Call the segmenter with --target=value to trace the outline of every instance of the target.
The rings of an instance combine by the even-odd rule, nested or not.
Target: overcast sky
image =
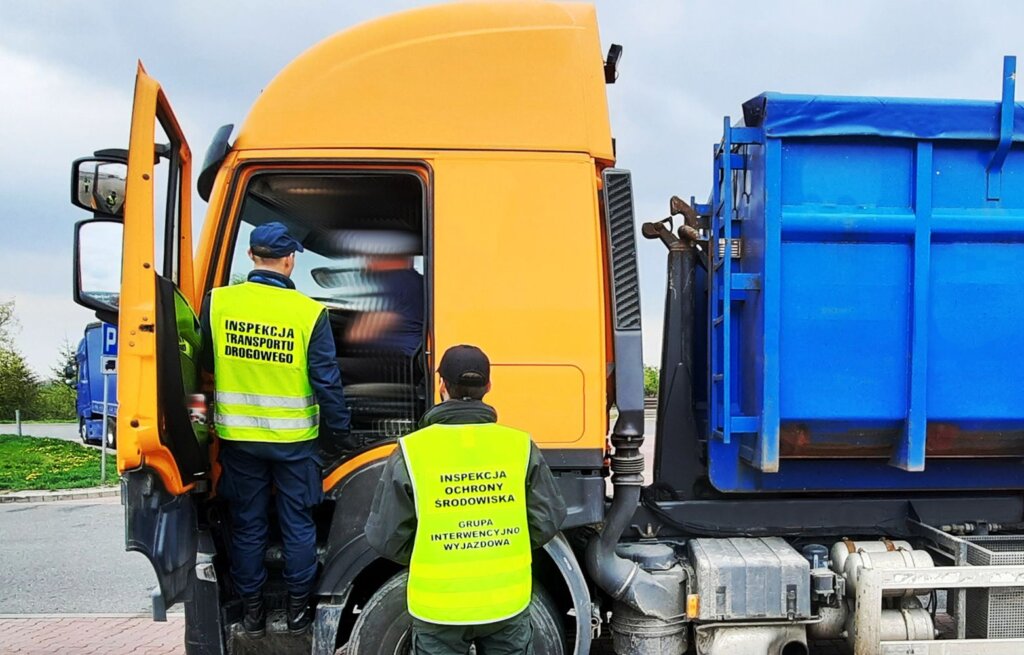
[[[324,37],[366,19],[426,3],[395,0],[362,1],[137,2],[2,0],[0,4],[0,265],[0,300],[16,299],[21,328],[16,341],[34,369],[47,375],[63,338],[76,343],[91,314],[71,302],[71,225],[85,214],[68,203],[69,161],[103,147],[126,147],[136,58],[163,84],[199,160],[217,126],[241,122],[263,86],[291,59]],[[625,46],[618,83],[608,89],[620,166],[633,169],[639,219],[664,216],[669,195],[706,197],[711,185],[711,145],[720,138],[723,115],[738,116],[741,102],[764,91],[997,99],[1003,54],[1024,54],[1024,2],[925,1],[757,2],[598,0],[603,48],[614,42]],[[645,327],[645,359],[658,362],[663,284],[663,247],[643,242],[640,249]],[[193,208],[199,224],[206,205]]]

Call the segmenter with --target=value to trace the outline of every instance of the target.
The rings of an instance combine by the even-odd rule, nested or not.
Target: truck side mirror
[[[117,318],[121,282],[123,225],[120,220],[99,218],[80,221],[75,225],[74,256],[74,300],[78,304],[95,311],[98,318],[113,323],[117,323]]]
[[[72,165],[71,196],[72,204],[88,211],[99,217],[120,218],[123,214],[127,176],[127,162],[118,156],[95,156],[75,160]]]

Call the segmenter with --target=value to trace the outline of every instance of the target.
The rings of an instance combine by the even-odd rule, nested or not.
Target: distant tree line
[[[58,358],[49,378],[41,380],[28,366],[23,356],[14,343],[14,333],[18,325],[14,301],[0,302],[0,422],[12,422],[15,417],[15,410],[21,410],[22,420],[72,420],[76,418],[76,384],[77,378],[75,349],[66,339],[59,349]]]
[[[650,366],[644,366],[644,393],[645,397],[655,397],[658,395],[660,371],[658,367]]]

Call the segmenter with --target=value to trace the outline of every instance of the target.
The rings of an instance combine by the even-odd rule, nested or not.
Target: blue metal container
[[[715,147],[715,182],[711,204],[700,208],[712,216],[707,315],[708,467],[713,486],[726,492],[860,490],[1024,489],[1024,202],[1024,105],[1013,103],[1014,58],[1006,58],[1002,102],[806,96],[763,94],[744,104],[744,124],[734,127],[726,117],[723,141]]]

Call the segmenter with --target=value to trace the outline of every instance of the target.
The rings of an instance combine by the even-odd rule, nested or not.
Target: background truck
[[[1013,103],[1013,59],[1006,60],[1001,102],[764,94],[744,103],[742,120],[726,119],[713,157],[714,187],[707,202],[672,200],[668,218],[643,224],[641,234],[666,244],[667,292],[652,483],[646,485],[640,300],[631,176],[616,164],[605,96],[622,48],[601,49],[593,7],[584,4],[524,2],[446,4],[382,18],[330,37],[293,61],[264,89],[234,139],[232,125],[218,131],[197,178],[198,193],[209,205],[197,248],[191,246],[191,153],[161,86],[139,65],[128,151],[99,151],[73,165],[72,202],[94,214],[76,225],[76,300],[120,324],[118,451],[128,548],[149,556],[160,582],[153,596],[156,619],[174,602],[185,605],[187,652],[403,653],[409,646],[403,570],[370,550],[362,529],[384,460],[424,407],[436,403],[436,355],[455,343],[477,343],[492,357],[492,396],[502,422],[528,430],[544,452],[570,508],[562,533],[534,557],[535,651],[546,655],[597,652],[803,655],[820,639],[845,640],[856,653],[1020,653],[1024,645],[1024,357],[1024,276],[1024,109]],[[207,291],[245,275],[247,232],[270,219],[283,221],[305,246],[294,275],[298,288],[328,306],[344,377],[352,359],[364,364],[359,382],[346,389],[366,447],[325,471],[326,502],[317,509],[322,567],[313,637],[289,637],[272,628],[266,641],[250,643],[238,631],[240,603],[230,578],[224,501],[217,496],[216,437],[190,417],[187,398],[204,388],[195,366],[202,347],[195,316]],[[424,275],[423,347],[406,359],[362,354],[347,338],[354,317],[341,279],[351,270],[350,234],[403,234]],[[96,294],[88,262],[122,254],[121,278]],[[280,547],[268,551],[270,606],[281,604]]]
[[[83,443],[99,442],[105,438],[109,447],[114,447],[116,442],[117,392],[117,374],[104,376],[102,372],[104,323],[95,322],[86,326],[83,337],[79,343],[76,352],[77,376],[76,395],[76,409],[79,425],[79,436]],[[107,423],[103,422],[104,410],[104,384],[108,384]]]

